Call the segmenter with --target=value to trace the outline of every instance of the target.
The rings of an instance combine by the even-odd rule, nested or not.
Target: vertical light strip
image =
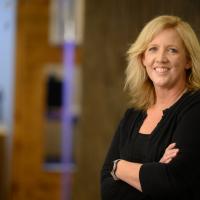
[[[66,200],[70,199],[71,187],[71,176],[73,172],[73,160],[72,153],[73,144],[72,146],[73,140],[73,113],[72,106],[73,86],[74,68],[75,44],[72,42],[66,42],[64,46],[64,64],[65,68],[64,71],[65,75],[63,89],[64,90],[63,95],[63,108],[62,129],[62,159],[63,167],[64,167],[62,180],[63,186],[62,190],[63,196],[62,200]]]
[[[73,86],[74,78],[75,56],[76,45],[75,42],[75,0],[63,0],[62,3],[63,14],[64,24],[64,68],[63,101],[63,105],[62,128],[62,162],[63,166],[62,187],[62,200],[71,200],[71,184],[73,169],[73,159],[72,155],[73,151],[73,119],[74,115],[72,107],[73,103]]]

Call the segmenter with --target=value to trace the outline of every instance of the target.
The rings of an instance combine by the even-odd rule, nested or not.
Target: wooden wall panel
[[[200,2],[194,0],[190,1],[186,0],[167,0],[111,0],[86,0],[85,21],[85,35],[83,49],[83,104],[80,128],[79,141],[79,150],[76,156],[77,166],[77,170],[75,176],[73,191],[73,200],[96,200],[100,199],[100,176],[100,170],[106,153],[119,120],[127,105],[127,96],[123,92],[124,70],[126,66],[126,52],[129,46],[134,40],[145,23],[155,16],[162,14],[174,14],[179,15],[190,22],[198,33],[200,28],[199,14],[200,6]]]
[[[199,18],[200,2],[195,0],[190,1],[186,0],[167,0],[151,0],[147,1],[143,0],[85,0],[86,2],[84,43],[81,52],[81,61],[83,61],[83,95],[82,114],[77,136],[75,155],[75,159],[77,166],[74,178],[72,200],[96,200],[100,199],[99,184],[100,181],[99,176],[101,167],[110,142],[117,125],[118,121],[127,105],[127,96],[123,91],[124,71],[126,64],[126,51],[131,42],[134,40],[145,22],[157,15],[162,14],[176,14],[181,16],[192,23],[196,31],[200,34]],[[60,62],[62,58],[62,49],[59,47],[53,47],[48,44],[48,27],[49,19],[48,14],[49,0],[18,0],[17,36],[16,79],[15,89],[16,93],[14,134],[13,138],[12,189],[11,200],[56,200],[60,199],[60,173],[54,173],[44,172],[42,168],[43,159],[44,143],[43,133],[44,129],[44,78],[43,74],[45,64],[52,62]]]
[[[13,143],[11,193],[11,200],[31,200],[60,199],[60,173],[48,173],[43,170],[44,132],[44,106],[45,98],[44,69],[47,63],[60,63],[62,60],[62,47],[54,47],[49,44],[48,39],[49,10],[49,0],[18,0],[17,21],[17,30],[16,63],[15,98],[15,111],[14,128]]]

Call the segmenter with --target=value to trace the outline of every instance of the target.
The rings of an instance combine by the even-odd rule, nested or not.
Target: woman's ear
[[[189,55],[187,58],[187,62],[185,68],[187,70],[191,68],[192,67],[192,63],[190,57],[189,59]]]
[[[187,70],[191,68],[191,60],[189,60],[186,65],[185,68]]]
[[[189,65],[188,65],[184,68],[187,70],[188,70],[192,67]]]

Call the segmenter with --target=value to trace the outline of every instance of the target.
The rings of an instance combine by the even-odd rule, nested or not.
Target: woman
[[[175,16],[159,16],[150,21],[143,29],[136,41],[133,43],[128,52],[128,66],[126,72],[126,83],[125,87],[129,90],[132,102],[132,108],[128,109],[120,123],[115,134],[104,163],[101,174],[101,195],[103,200],[190,200],[200,200],[200,191],[198,188],[200,177],[200,168],[197,163],[200,161],[200,123],[199,119],[200,113],[200,46],[197,37],[188,23]]]

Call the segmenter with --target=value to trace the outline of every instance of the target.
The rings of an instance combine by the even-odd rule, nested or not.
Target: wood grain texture
[[[16,69],[15,92],[15,104],[14,125],[12,163],[11,192],[11,200],[31,200],[60,199],[60,173],[48,173],[43,170],[44,154],[44,127],[45,105],[45,68],[47,63],[60,63],[62,60],[62,47],[54,47],[49,44],[48,39],[49,10],[49,0],[30,0],[28,1],[23,0],[18,1],[17,20],[17,34],[16,38],[17,42],[16,49]]]
[[[85,34],[83,48],[83,108],[80,126],[80,131],[78,144],[80,148],[76,156],[77,163],[78,167],[75,176],[73,191],[73,200],[96,200],[100,199],[100,170],[106,153],[120,118],[128,104],[127,97],[123,92],[124,70],[126,66],[126,52],[129,46],[136,38],[144,24],[157,15],[166,14],[171,14],[178,15],[191,23],[199,35],[200,22],[198,20],[200,16],[199,12],[200,6],[200,1],[175,0],[151,0],[147,1],[143,0],[100,0],[86,0],[85,20]]]
[[[75,161],[77,165],[73,181],[72,200],[100,200],[99,184],[100,180],[100,170],[106,153],[112,137],[123,112],[127,105],[128,100],[127,95],[123,92],[124,72],[126,65],[126,52],[129,46],[136,38],[143,25],[153,17],[162,14],[174,14],[182,17],[191,23],[198,35],[200,35],[200,23],[199,19],[200,1],[196,0],[167,0],[147,0],[85,0],[86,4],[85,16],[84,41],[83,46],[78,50],[77,59],[82,65],[83,78],[82,113],[74,143],[75,153]],[[53,47],[48,44],[48,30],[49,16],[48,12],[49,0],[18,0],[17,23],[16,69],[15,92],[15,111],[13,145],[12,175],[11,200],[56,200],[60,199],[60,174],[44,172],[42,167],[44,152],[44,100],[45,96],[44,79],[44,67],[47,63],[56,62],[61,62],[62,58],[62,49],[59,47]]]

